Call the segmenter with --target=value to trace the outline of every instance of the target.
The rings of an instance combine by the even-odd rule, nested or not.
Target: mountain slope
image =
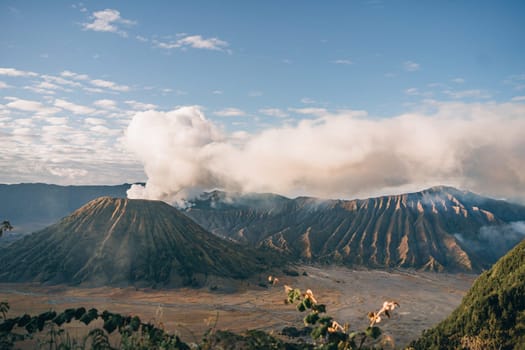
[[[422,349],[456,349],[460,348],[483,349],[524,349],[525,343],[525,241],[523,241],[497,262],[490,270],[485,272],[477,279],[459,307],[445,320],[433,329],[424,332],[423,336],[410,345],[417,350]]]
[[[132,200],[103,197],[90,202],[56,224],[16,242],[0,253],[0,281],[36,281],[56,283],[121,284],[140,284],[153,285],[158,284],[176,286],[202,283],[209,275],[230,278],[243,278],[262,270],[270,259],[263,254],[212,235],[174,208],[160,201]]]
[[[491,265],[522,237],[506,224],[525,219],[525,207],[480,196],[448,187],[435,187],[421,192],[359,200],[322,200],[304,197],[289,199],[274,195],[230,195],[217,191],[207,194],[195,202],[185,213],[211,232],[256,246],[264,245],[306,261],[330,262],[377,267],[409,267],[439,271],[478,271]],[[490,233],[486,227],[498,228],[498,232]],[[480,234],[484,229],[486,234]]]
[[[23,184],[11,184],[13,185],[0,184],[0,220],[8,219],[14,226],[14,231],[20,233],[30,233],[44,228],[54,223],[60,219],[70,214],[75,210],[92,200],[102,196],[107,196],[121,198],[126,198],[126,192],[131,185],[126,184],[111,186],[64,186],[36,183],[27,183]]]

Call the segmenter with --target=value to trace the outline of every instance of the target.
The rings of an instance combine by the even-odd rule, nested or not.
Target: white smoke
[[[192,106],[179,108],[169,112],[151,111],[137,113],[129,125],[126,135],[127,145],[143,163],[148,180],[145,188],[134,186],[127,195],[132,198],[160,199],[173,203],[183,201],[203,191],[218,188],[228,191],[249,192],[272,192],[290,196],[309,195],[326,198],[352,198],[416,190],[439,184],[451,185],[502,198],[525,198],[525,105],[516,103],[496,104],[434,103],[422,111],[382,119],[372,118],[362,112],[346,111],[317,113],[314,119],[305,119],[292,126],[272,127],[256,134],[239,133],[228,134],[206,117],[198,107]]]
[[[525,238],[525,221],[517,221],[509,223],[497,225],[485,226],[481,227],[478,234],[474,236],[468,236],[458,233],[454,234],[455,238],[462,243],[464,247],[472,251],[479,252],[491,257],[495,261],[505,254],[517,244]]]

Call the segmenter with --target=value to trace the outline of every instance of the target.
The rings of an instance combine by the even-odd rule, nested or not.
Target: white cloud
[[[33,119],[29,118],[19,118],[15,120],[14,123],[19,126],[29,127],[34,125]]]
[[[461,187],[497,197],[525,197],[525,153],[523,147],[525,124],[525,106],[521,104],[478,104],[432,102],[428,107],[428,112],[414,112],[386,118],[368,118],[364,112],[327,112],[318,118],[300,121],[296,126],[272,127],[259,133],[238,138],[231,137],[204,116],[198,108],[186,107],[167,112],[152,111],[136,113],[126,132],[126,143],[143,163],[148,179],[145,189],[135,188],[135,195],[175,202],[196,192],[218,188],[230,191],[274,192],[291,196],[306,195],[333,198],[351,198],[421,189],[432,185],[445,184]]]
[[[126,92],[130,90],[129,86],[123,85],[119,85],[113,82],[105,80],[97,79],[89,81],[91,84],[100,88],[105,88],[116,91],[122,92]]]
[[[60,99],[56,99],[54,102],[55,106],[71,112],[75,114],[79,114],[88,115],[92,114],[96,112],[96,110],[92,108],[86,106],[75,104],[71,102]]]
[[[88,175],[88,171],[84,169],[71,168],[57,167],[48,167],[48,171],[52,174],[59,177],[65,177],[70,179],[74,179],[80,177],[84,177]]]
[[[36,88],[45,89],[50,89],[54,90],[63,89],[63,88],[55,84],[45,81],[44,82],[40,82],[39,84],[35,86]]]
[[[32,134],[32,129],[27,127],[22,127],[20,128],[16,128],[12,130],[12,134],[16,136],[31,136]]]
[[[156,40],[153,41],[156,47],[164,49],[188,48],[203,49],[210,50],[225,51],[229,45],[226,41],[221,40],[217,38],[204,38],[200,35],[189,35],[181,38],[175,41],[163,42]]]
[[[289,108],[290,111],[299,114],[307,115],[322,116],[328,114],[327,110],[323,108]]]
[[[525,101],[525,96],[516,96],[512,98],[511,101],[519,102],[521,101]]]
[[[488,99],[492,97],[492,95],[487,92],[481,90],[475,89],[471,89],[473,90],[460,90],[462,91],[446,90],[442,91],[444,94],[452,98],[457,99],[471,98],[482,99]]]
[[[61,76],[66,78],[70,78],[78,80],[88,80],[89,78],[89,76],[85,74],[80,74],[66,70],[60,73]]]
[[[223,93],[223,91],[221,90],[214,90],[213,89],[212,94],[218,95],[222,95]]]
[[[25,86],[24,89],[32,91],[39,94],[46,95],[53,95],[57,92],[55,91],[60,91],[71,92],[71,89],[65,87],[54,83],[50,82],[52,80],[46,79],[48,80],[41,81],[31,86]]]
[[[53,125],[63,125],[67,124],[68,120],[66,117],[47,117],[43,119],[46,122]]]
[[[231,108],[227,108],[214,112],[214,115],[224,117],[245,116],[246,114],[245,112],[237,108],[235,108],[229,107]]]
[[[50,90],[39,88],[35,86],[24,86],[23,89],[31,91],[38,94],[45,95],[54,95],[56,92],[52,90]]]
[[[10,86],[4,82],[2,81],[0,81],[0,89],[9,88]]]
[[[315,104],[316,102],[316,101],[312,99],[307,97],[302,97],[304,98],[301,98],[300,102],[304,104]]]
[[[451,80],[453,82],[459,84],[463,84],[465,81],[465,79],[461,78],[457,77],[459,78],[455,78]]]
[[[156,109],[157,107],[156,105],[152,104],[139,102],[134,100],[128,100],[124,102],[124,103],[128,104],[132,109],[137,110],[145,110]]]
[[[407,71],[412,72],[420,70],[420,64],[412,61],[405,61],[403,64],[404,69]]]
[[[33,72],[27,71],[19,70],[12,68],[0,68],[0,75],[4,75],[14,77],[34,77],[38,76],[38,74]]]
[[[337,64],[347,65],[351,65],[354,63],[350,60],[346,59],[338,59],[333,61],[332,62],[332,63]]]
[[[52,82],[56,84],[64,85],[74,87],[78,87],[83,86],[78,82],[69,80],[62,77],[53,76],[51,75],[42,75],[42,78],[47,82]]]
[[[97,126],[90,127],[90,131],[94,132],[95,133],[100,136],[115,136],[121,133],[123,131],[116,129],[111,129],[103,125],[95,125]]]
[[[60,109],[43,105],[43,104],[37,101],[30,100],[20,99],[16,97],[6,97],[4,98],[12,102],[6,103],[6,107],[22,111],[35,113],[36,115],[45,116],[51,115],[56,113],[60,111]]]
[[[87,91],[85,92],[94,93],[106,93],[106,91],[100,88],[84,87],[83,90]]]
[[[283,118],[288,116],[288,113],[280,109],[276,108],[266,108],[264,109],[259,109],[259,111],[260,113],[265,115],[274,117]]]
[[[422,91],[417,88],[407,88],[409,89],[405,89],[404,92],[406,95],[413,96],[424,96],[422,97],[430,98],[433,94],[432,92],[428,91]]]
[[[96,106],[105,109],[109,109],[109,110],[118,108],[117,107],[117,102],[113,100],[107,99],[101,99],[94,102],[92,103]]]
[[[192,36],[188,36],[179,40],[181,44],[189,46],[193,48],[213,50],[221,50],[228,46],[228,43],[222,40],[215,38],[211,38],[205,39],[199,35],[194,35]]]
[[[419,90],[416,88],[409,88],[405,90],[405,94],[410,95],[419,95]]]
[[[95,125],[104,125],[106,124],[106,120],[99,118],[93,118],[89,117],[91,118],[85,118],[84,121],[86,124]]]
[[[93,21],[90,23],[83,23],[84,30],[89,30],[103,32],[111,32],[116,33],[122,36],[127,36],[127,33],[119,28],[118,24],[131,25],[137,24],[135,23],[137,22],[122,18],[119,11],[114,9],[106,9],[101,11],[97,11],[92,14]]]
[[[513,86],[515,90],[521,90],[525,89],[525,74],[513,74],[515,75],[508,76],[504,81],[504,83]]]

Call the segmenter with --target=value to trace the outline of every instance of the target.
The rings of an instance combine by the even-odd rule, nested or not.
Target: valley
[[[138,289],[134,287],[120,288],[108,287],[82,288],[59,285],[50,286],[26,283],[0,283],[0,300],[7,300],[11,307],[9,315],[13,316],[25,313],[34,314],[52,309],[58,311],[71,307],[80,307],[105,309],[125,315],[139,315],[141,319],[161,322],[169,332],[177,332],[186,343],[199,340],[203,333],[217,321],[216,328],[238,332],[249,329],[256,329],[277,332],[286,326],[301,326],[304,315],[297,312],[293,306],[284,304],[283,285],[313,290],[317,299],[326,304],[328,313],[341,322],[349,322],[352,329],[364,329],[367,325],[367,312],[379,309],[384,300],[396,300],[402,305],[394,314],[392,319],[383,321],[379,326],[399,347],[420,336],[422,330],[430,328],[442,320],[459,305],[476,276],[472,274],[456,274],[421,272],[399,269],[388,272],[376,270],[360,269],[353,270],[334,266],[296,266],[299,276],[278,276],[279,284],[264,289],[258,285],[266,277],[261,275],[247,280],[230,280],[228,291],[220,288],[213,292],[209,286],[198,289]],[[74,322],[67,326],[72,336],[82,336],[86,330]]]

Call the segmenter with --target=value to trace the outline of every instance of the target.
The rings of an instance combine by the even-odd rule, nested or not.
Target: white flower
[[[317,304],[317,301],[314,296],[312,291],[310,290],[312,289],[308,289],[305,294],[304,297],[307,299],[309,299],[313,302],[311,303]]]

